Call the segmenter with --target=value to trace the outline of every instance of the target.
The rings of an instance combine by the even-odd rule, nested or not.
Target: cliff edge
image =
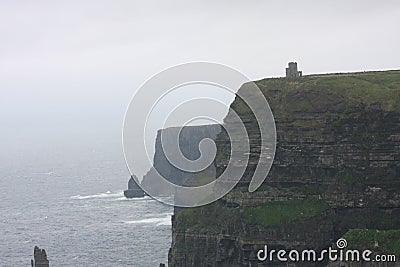
[[[349,246],[358,247],[366,246],[377,239],[381,240],[375,251],[385,251],[400,255],[399,227],[400,220],[400,71],[386,71],[342,74],[312,75],[293,80],[282,78],[265,79],[256,82],[268,101],[275,117],[277,136],[276,154],[271,170],[262,186],[252,194],[246,190],[260,156],[260,138],[257,121],[244,102],[237,97],[230,107],[239,114],[249,134],[251,147],[250,162],[242,179],[235,189],[218,201],[203,207],[186,209],[173,216],[172,244],[169,254],[169,266],[271,266],[257,260],[256,252],[267,244],[273,249],[303,249],[312,248],[319,251],[332,245],[339,238],[347,234]],[[223,172],[229,157],[229,138],[221,131],[216,140],[218,151],[215,164],[217,175]],[[356,238],[358,229],[379,229],[365,235],[365,244]],[[294,264],[290,266],[326,266],[328,262]],[[223,123],[233,123],[229,112]],[[273,266],[286,266],[287,263],[272,262]],[[246,90],[246,83],[239,89]]]

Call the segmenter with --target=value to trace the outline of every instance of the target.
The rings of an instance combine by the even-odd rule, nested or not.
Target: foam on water
[[[161,217],[159,217],[147,218],[143,219],[135,220],[124,221],[123,223],[128,224],[145,224],[149,225],[166,226],[171,225],[171,213],[168,213],[164,214],[160,214],[165,216]]]
[[[146,196],[138,198],[127,198],[124,196],[118,198],[115,200],[122,201],[140,201],[147,200],[145,201],[149,200],[153,200],[154,199],[150,197],[146,195]]]
[[[106,198],[114,198],[118,197],[119,198],[123,196],[123,191],[118,192],[114,193],[112,193],[109,191],[108,191],[104,193],[100,193],[91,195],[84,195],[86,196],[78,195],[72,196],[69,198],[74,199],[82,200],[87,199]]]

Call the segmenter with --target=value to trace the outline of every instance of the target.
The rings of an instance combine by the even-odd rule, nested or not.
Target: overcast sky
[[[400,4],[398,0],[372,1],[269,1],[265,0],[241,1],[236,0],[126,1],[50,1],[0,1],[0,120],[3,140],[14,141],[26,134],[47,140],[55,136],[65,137],[67,132],[82,133],[84,129],[99,132],[107,130],[120,134],[124,112],[134,91],[150,76],[170,66],[190,61],[210,61],[225,64],[237,69],[253,79],[283,76],[286,63],[296,60],[304,74],[316,73],[395,69],[399,69],[400,23]]]

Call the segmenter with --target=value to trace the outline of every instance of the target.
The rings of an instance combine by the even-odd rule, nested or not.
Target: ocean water
[[[153,266],[159,266],[160,262],[167,263],[167,255],[171,240],[171,220],[172,208],[147,197],[138,199],[125,199],[122,192],[127,186],[129,175],[124,163],[121,146],[118,142],[103,141],[92,145],[39,145],[35,147],[16,148],[0,154],[0,267],[30,266],[30,260],[33,255],[33,247],[37,245],[46,250],[51,266]]]

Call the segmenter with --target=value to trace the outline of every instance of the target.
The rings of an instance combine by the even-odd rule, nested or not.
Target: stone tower
[[[297,62],[291,62],[288,65],[287,69],[286,67],[286,78],[291,79],[296,79],[302,77],[302,71],[298,71],[297,66]]]

